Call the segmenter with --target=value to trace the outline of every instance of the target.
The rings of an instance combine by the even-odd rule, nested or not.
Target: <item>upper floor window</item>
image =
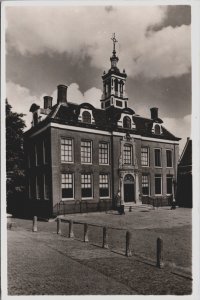
[[[154,133],[158,135],[162,134],[161,133],[160,125],[156,124],[154,127]]]
[[[147,147],[142,147],[141,150],[141,165],[144,166],[149,166],[149,148]]]
[[[149,195],[149,179],[148,175],[144,174],[142,176],[142,194],[145,195]]]
[[[88,123],[91,124],[91,115],[88,111],[84,111],[82,114],[82,120],[84,123]]]
[[[131,129],[131,121],[130,117],[126,116],[125,116],[123,120],[123,127],[126,128]]]
[[[44,164],[48,162],[48,152],[47,141],[48,140],[44,139],[43,144],[43,160]]]
[[[101,198],[104,197],[109,197],[109,178],[108,174],[100,174],[99,177],[99,193]]]
[[[132,163],[132,145],[126,144],[124,145],[123,154],[123,163],[129,165],[133,164]]]
[[[155,165],[157,167],[161,167],[161,149],[154,149],[154,153]]]
[[[90,141],[81,141],[81,163],[92,163],[92,142]]]
[[[99,145],[99,164],[109,164],[109,144],[105,142],[100,142]]]
[[[64,162],[73,162],[73,140],[69,138],[61,138],[61,161]]]
[[[166,157],[167,167],[172,167],[172,150],[166,150]]]
[[[74,197],[74,177],[72,173],[64,173],[66,174],[62,174],[61,177],[62,194],[62,199],[73,199]]]
[[[81,174],[81,194],[82,198],[92,198],[93,191],[92,190],[92,175],[90,174]]]

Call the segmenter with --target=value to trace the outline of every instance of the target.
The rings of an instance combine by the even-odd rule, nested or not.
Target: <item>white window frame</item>
[[[149,147],[147,146],[141,146],[141,166],[144,167],[149,167],[150,166],[150,162]],[[142,160],[142,149],[147,149],[147,165],[143,165]]]
[[[64,172],[66,173],[61,173],[61,201],[65,201],[74,200],[75,198],[75,186],[74,173],[70,172]],[[71,174],[72,176],[72,183],[73,193],[73,197],[69,198],[63,198],[62,195],[62,175],[66,175],[67,174]]]
[[[60,160],[62,164],[73,164],[74,162],[74,142],[73,138],[69,137],[62,137],[61,135],[60,144]],[[62,145],[62,140],[70,140],[71,142],[72,151],[71,149],[72,154],[71,152],[72,161],[68,161],[62,160],[62,156],[61,152],[62,150],[61,148],[63,144]]]
[[[166,168],[173,168],[173,150],[171,149],[166,149]],[[167,152],[170,151],[171,153],[171,162],[172,162],[171,166],[167,166]]]
[[[81,173],[81,175],[90,175],[91,177],[91,191],[92,197],[82,197],[82,179],[81,182],[81,199],[84,200],[88,200],[86,199],[90,200],[94,198],[94,194],[93,179],[93,174],[91,173]]]
[[[154,183],[155,187],[154,185],[155,191],[155,196],[159,196],[163,195],[163,179],[162,174],[155,174],[154,179]],[[160,178],[161,180],[161,193],[160,194],[156,194],[156,184],[155,180],[156,178]]]
[[[89,142],[90,144],[91,161],[89,162],[84,162],[83,163],[81,154],[82,150],[81,152],[82,145],[81,144],[80,150],[81,165],[82,164],[91,165],[93,161],[93,141],[91,140],[81,140],[81,143],[84,142]]]
[[[161,148],[154,148],[154,165],[156,168],[162,168],[162,152]],[[155,153],[156,151],[155,150],[159,150],[160,152],[160,166],[157,166],[156,164]]]
[[[109,199],[110,197],[110,177],[108,173],[100,173],[99,176],[99,198],[102,199]],[[100,176],[102,175],[107,175],[108,179],[108,196],[102,196],[104,197],[100,196]]]
[[[105,163],[100,162],[100,152],[99,155],[99,165],[109,165],[110,163],[110,143],[108,142],[100,141],[99,144],[99,153],[100,151],[100,144],[105,144],[109,147],[107,148],[108,152],[108,161],[109,162]]]

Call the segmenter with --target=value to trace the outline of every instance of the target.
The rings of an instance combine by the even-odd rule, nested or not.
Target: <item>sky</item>
[[[68,101],[77,103],[88,102],[96,107],[100,107],[100,100],[102,92],[102,73],[110,68],[110,57],[112,53],[112,43],[111,38],[114,31],[118,41],[116,49],[119,60],[118,65],[121,71],[125,68],[127,75],[126,90],[129,100],[129,106],[138,114],[145,117],[150,117],[150,107],[159,107],[159,116],[164,122],[164,126],[175,135],[181,138],[180,150],[182,150],[187,139],[190,135],[191,119],[191,19],[190,6],[179,5],[165,6],[113,6],[18,6],[6,7],[6,86],[8,102],[12,105],[14,111],[26,114],[24,118],[29,129],[31,120],[30,106],[34,102],[43,107],[43,95],[49,95],[54,97],[53,104],[57,101],[57,84],[68,84]]]

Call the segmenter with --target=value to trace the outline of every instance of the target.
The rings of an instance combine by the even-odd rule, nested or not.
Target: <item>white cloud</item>
[[[103,6],[99,7],[83,7],[79,6],[73,7],[68,6],[62,7],[6,7],[7,16],[7,46],[11,49],[12,47],[24,55],[35,55],[43,53],[47,53],[51,55],[58,53],[67,53],[75,62],[80,63],[82,58],[89,56],[91,57],[91,64],[101,69],[109,67],[109,59],[112,50],[112,46],[110,38],[112,32],[115,32],[118,40],[117,50],[120,60],[119,64],[124,68],[125,67],[128,75],[133,77],[141,73],[148,78],[179,76],[188,72],[190,65],[190,26],[182,26],[174,28],[170,27],[164,28],[156,32],[147,30],[152,26],[162,23],[166,17],[166,7],[162,6],[141,7],[131,6],[127,7],[123,6],[119,6],[108,12]]]
[[[176,136],[181,138],[183,139],[179,142],[180,144],[179,154],[180,152],[180,155],[185,145],[187,138],[187,137],[191,137],[191,115],[187,115],[182,118],[163,118],[164,126],[169,131]]]

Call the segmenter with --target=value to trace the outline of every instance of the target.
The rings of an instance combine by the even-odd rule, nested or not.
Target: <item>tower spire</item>
[[[113,54],[116,54],[115,45],[118,41],[117,40],[115,37],[115,33],[114,32],[111,39],[113,42]]]
[[[112,54],[113,54],[111,58],[110,57],[111,64],[111,68],[115,68],[117,67],[117,63],[119,60],[119,59],[116,55],[116,51],[115,46],[118,41],[117,40],[115,36],[115,34],[114,32],[111,38],[111,39],[113,42],[113,50]]]

